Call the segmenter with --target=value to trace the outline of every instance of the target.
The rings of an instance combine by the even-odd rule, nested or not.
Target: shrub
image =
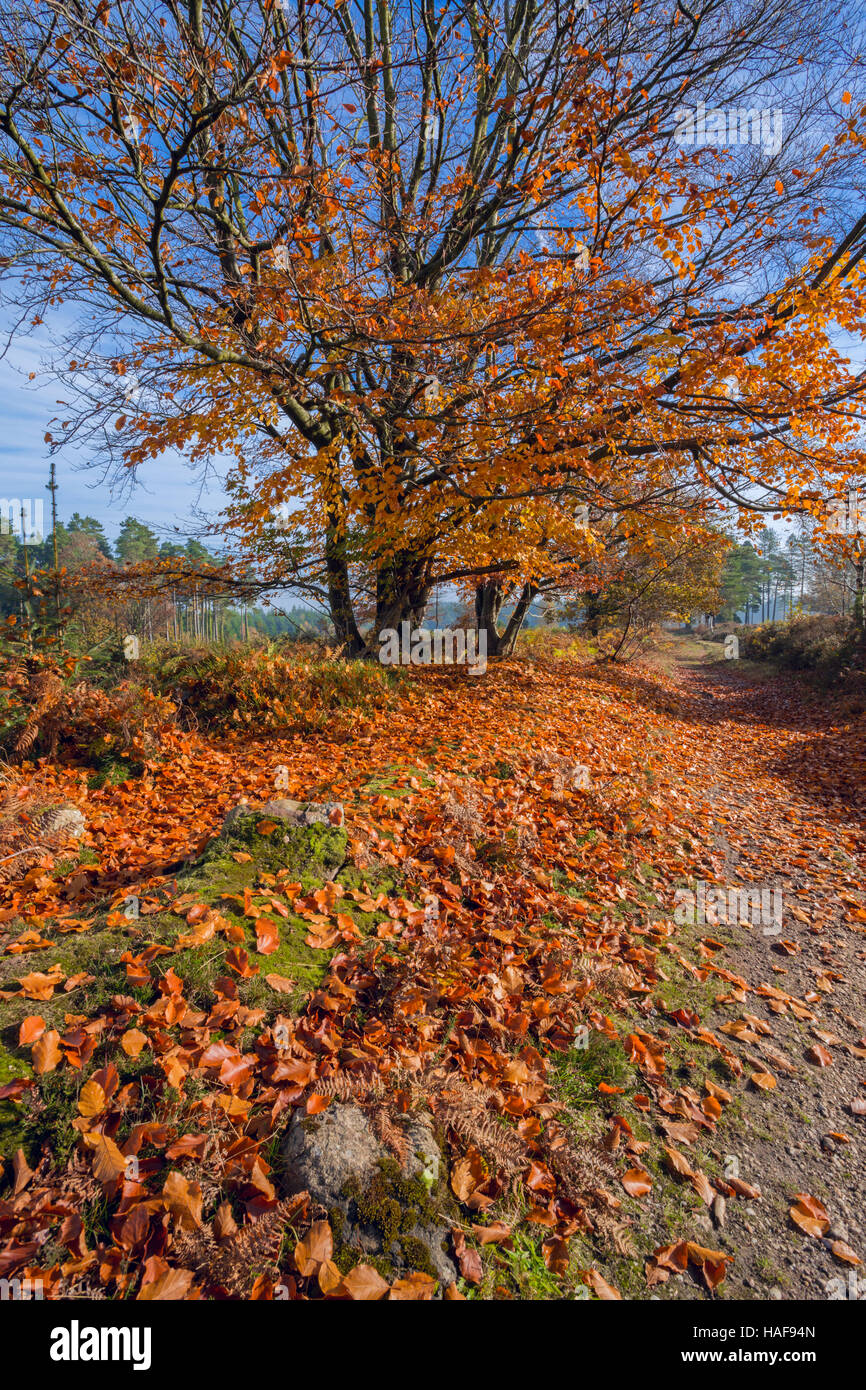
[[[706,641],[722,643],[727,635],[735,632],[739,634],[748,630],[741,624],[731,621],[717,623],[711,628],[703,624],[694,625],[691,630],[694,636]]]
[[[840,616],[800,616],[781,622],[767,622],[756,627],[740,628],[740,655],[752,660],[771,662],[781,668],[813,672],[823,681],[832,681],[849,667],[858,650],[858,634],[848,620]]]
[[[8,650],[0,653],[0,749],[8,757],[34,757],[46,751],[54,759],[61,751],[94,763],[128,752],[145,758],[157,750],[162,730],[174,721],[175,709],[172,703],[135,679],[125,680],[109,693],[83,680],[75,680],[76,661],[44,654],[34,656]]]
[[[524,628],[519,635],[514,649],[518,656],[540,659],[567,659],[582,662],[591,660],[597,655],[598,645],[566,628],[541,626],[532,628]]]
[[[281,728],[314,729],[334,724],[334,715],[342,713],[346,719],[389,706],[404,678],[401,673],[372,662],[335,660],[321,657],[316,649],[292,647],[290,652],[271,643],[266,648],[231,648],[207,649],[159,645],[150,648],[142,655],[150,679],[161,695],[170,695],[177,704],[183,722],[203,728],[236,728],[265,732]]]

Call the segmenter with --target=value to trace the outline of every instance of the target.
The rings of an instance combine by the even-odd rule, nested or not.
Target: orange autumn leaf
[[[94,1118],[106,1109],[107,1099],[102,1086],[91,1077],[83,1086],[79,1095],[77,1109],[84,1118]]]
[[[32,1060],[34,1072],[38,1075],[53,1071],[63,1061],[63,1054],[58,1045],[61,1036],[54,1030],[46,1030],[39,1035],[32,1049]]]
[[[254,923],[257,940],[256,948],[259,954],[268,955],[275,953],[279,947],[280,941],[279,932],[276,924],[271,918],[257,918]]]
[[[382,1299],[388,1294],[389,1288],[388,1284],[374,1267],[366,1264],[358,1264],[343,1277],[343,1286],[354,1301],[377,1301]]]
[[[294,1262],[299,1273],[305,1277],[318,1274],[319,1267],[331,1260],[333,1252],[333,1235],[329,1223],[323,1219],[313,1223],[305,1237],[297,1242],[294,1252]]]
[[[431,1301],[436,1288],[436,1281],[425,1273],[415,1271],[405,1277],[397,1279],[391,1286],[389,1294],[389,1301]]]
[[[29,1046],[38,1039],[45,1030],[45,1021],[40,1015],[30,1015],[20,1023],[18,1039],[19,1046]]]
[[[148,1042],[147,1036],[138,1029],[129,1029],[120,1037],[120,1045],[126,1055],[134,1059],[138,1057]]]
[[[331,1260],[327,1260],[319,1266],[316,1277],[321,1292],[327,1295],[343,1287],[343,1277],[337,1265]]]
[[[633,1168],[621,1176],[622,1185],[629,1194],[634,1197],[643,1197],[652,1190],[652,1179],[646,1171],[638,1168]]]
[[[22,996],[40,1001],[47,1001],[51,999],[57,987],[66,978],[64,973],[58,965],[50,973],[34,972],[20,978],[18,982]]]
[[[162,1189],[162,1199],[179,1230],[195,1230],[202,1228],[202,1190],[199,1183],[185,1177],[180,1171],[171,1171],[166,1179]]]
[[[751,1074],[749,1079],[754,1086],[763,1090],[770,1090],[775,1088],[777,1084],[776,1079],[772,1074],[764,1072],[756,1072]]]
[[[613,1285],[609,1284],[595,1268],[590,1268],[586,1274],[586,1281],[601,1301],[622,1301],[622,1295]]]
[[[274,990],[279,993],[291,994],[295,988],[294,983],[291,979],[276,973],[272,973],[265,976],[266,983]]]
[[[668,1146],[663,1146],[663,1150],[665,1154],[668,1166],[672,1172],[680,1176],[693,1177],[693,1171],[690,1164],[680,1152],[672,1147]]]
[[[860,1266],[863,1262],[853,1249],[846,1242],[837,1239],[830,1242],[830,1249],[833,1255],[842,1263],[854,1266]]]
[[[240,947],[234,947],[226,954],[225,961],[228,968],[243,978],[249,978],[259,973],[259,966],[250,964],[249,957],[246,951]]]
[[[136,1295],[137,1301],[177,1301],[186,1299],[193,1283],[194,1275],[189,1269],[174,1267],[167,1270],[156,1279],[144,1285]]]
[[[99,1182],[106,1186],[111,1184],[126,1171],[127,1160],[114,1141],[104,1134],[88,1133],[83,1136],[83,1141],[92,1151],[92,1164],[93,1174]]]
[[[823,1204],[817,1199],[807,1194],[800,1193],[795,1195],[795,1200],[789,1210],[789,1216],[796,1226],[805,1233],[815,1238],[819,1238],[825,1235],[830,1225],[829,1217]]]

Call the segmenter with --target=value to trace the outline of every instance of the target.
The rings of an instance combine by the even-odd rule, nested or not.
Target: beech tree
[[[584,521],[632,513],[645,526],[706,526],[714,506],[815,510],[863,463],[854,441],[864,386],[835,347],[837,328],[862,329],[865,225],[852,193],[864,122],[844,86],[844,58],[823,2],[792,9],[786,0],[625,3],[577,9],[548,0],[435,5],[366,0],[116,0],[43,0],[29,8],[0,2],[0,208],[7,296],[22,308],[21,329],[59,307],[77,316],[55,365],[65,396],[50,445],[72,438],[134,470],[165,449],[178,449],[206,474],[217,458],[230,459],[228,530],[261,566],[260,583],[324,597],[347,652],[367,649],[357,613],[367,603],[377,629],[422,614],[433,583],[480,583],[479,618],[489,624],[503,587],[581,582],[611,530]]]

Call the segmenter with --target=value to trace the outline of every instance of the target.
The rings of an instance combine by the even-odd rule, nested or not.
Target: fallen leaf
[[[638,1168],[632,1168],[621,1177],[622,1185],[630,1196],[637,1198],[644,1196],[652,1190],[652,1179],[646,1171]]]
[[[294,983],[290,978],[274,973],[265,976],[266,983],[274,990],[279,993],[291,994],[295,988]]]
[[[134,1059],[138,1057],[143,1049],[147,1044],[148,1040],[146,1035],[138,1029],[129,1029],[120,1037],[120,1045],[124,1052],[130,1057]]]
[[[299,1273],[304,1277],[315,1276],[320,1266],[331,1260],[333,1253],[333,1237],[330,1225],[327,1221],[321,1220],[312,1224],[306,1236],[295,1245],[294,1262]]]
[[[136,1301],[177,1301],[185,1299],[193,1282],[193,1273],[189,1270],[177,1267],[169,1269],[158,1278],[148,1283],[141,1288],[136,1296]]]
[[[833,1240],[830,1245],[830,1249],[834,1256],[842,1262],[854,1266],[860,1266],[863,1262],[846,1242],[839,1240]]]
[[[162,1188],[162,1200],[180,1230],[195,1230],[202,1228],[202,1189],[198,1182],[188,1179],[178,1170],[169,1173]]]
[[[78,1100],[78,1109],[80,1114],[86,1118],[94,1118],[103,1112],[107,1104],[107,1098],[101,1085],[91,1078],[82,1088]]]
[[[754,1086],[763,1090],[771,1090],[775,1088],[777,1084],[776,1078],[772,1074],[765,1072],[756,1072],[751,1074],[749,1079]]]
[[[343,1277],[343,1286],[354,1301],[377,1301],[385,1298],[389,1291],[389,1286],[375,1268],[366,1264],[358,1264]]]
[[[39,1075],[53,1071],[63,1060],[63,1055],[58,1045],[61,1036],[54,1030],[47,1030],[39,1036],[33,1046],[32,1053],[32,1062],[34,1072]]]

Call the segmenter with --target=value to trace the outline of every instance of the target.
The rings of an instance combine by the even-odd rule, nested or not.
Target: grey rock
[[[352,1103],[334,1102],[316,1117],[294,1112],[283,1145],[286,1191],[291,1194],[305,1190],[329,1211],[339,1210],[345,1217],[340,1240],[367,1255],[384,1255],[392,1262],[396,1274],[409,1271],[398,1243],[393,1241],[387,1250],[378,1227],[361,1219],[354,1201],[345,1189],[350,1181],[364,1191],[380,1174],[382,1160],[394,1158],[376,1137],[365,1113]],[[419,1116],[402,1121],[409,1151],[401,1170],[406,1178],[419,1178],[430,1191],[444,1174],[441,1152],[430,1128]],[[413,1227],[403,1235],[423,1242],[442,1285],[454,1282],[457,1269],[442,1248],[449,1229],[443,1224],[430,1223]]]
[[[283,821],[293,825],[331,824],[341,826],[344,822],[344,809],[342,803],[336,802],[319,803],[299,801],[287,798],[277,798],[269,801],[260,806],[255,806],[242,802],[231,808],[225,816],[221,832],[225,834],[240,817],[253,814],[260,817]]]
[[[781,1289],[774,1287],[770,1290],[769,1295],[770,1299],[777,1301],[781,1301],[783,1297]]]
[[[261,815],[299,825],[329,824],[332,814],[337,814],[334,824],[342,824],[343,816],[343,808],[341,803],[332,802],[324,803],[302,802],[290,799],[273,799],[261,806]]]
[[[233,806],[226,812],[221,829],[221,834],[225,835],[239,819],[252,813],[253,809],[248,803],[244,801]]]
[[[261,808],[261,813],[277,819],[283,819],[292,821],[299,820],[307,804],[301,801],[285,798],[280,798],[267,801]]]
[[[442,1174],[442,1154],[430,1128],[421,1118],[413,1117],[406,1123],[405,1128],[409,1146],[409,1152],[406,1163],[405,1170],[409,1177],[420,1177],[429,1188],[435,1186]]]
[[[314,1199],[329,1208],[344,1205],[342,1189],[348,1179],[353,1176],[363,1188],[376,1174],[383,1152],[364,1114],[358,1107],[349,1104],[333,1103],[317,1117],[304,1116],[295,1111],[288,1127],[283,1154],[289,1174],[288,1187],[291,1193],[307,1190]]]

